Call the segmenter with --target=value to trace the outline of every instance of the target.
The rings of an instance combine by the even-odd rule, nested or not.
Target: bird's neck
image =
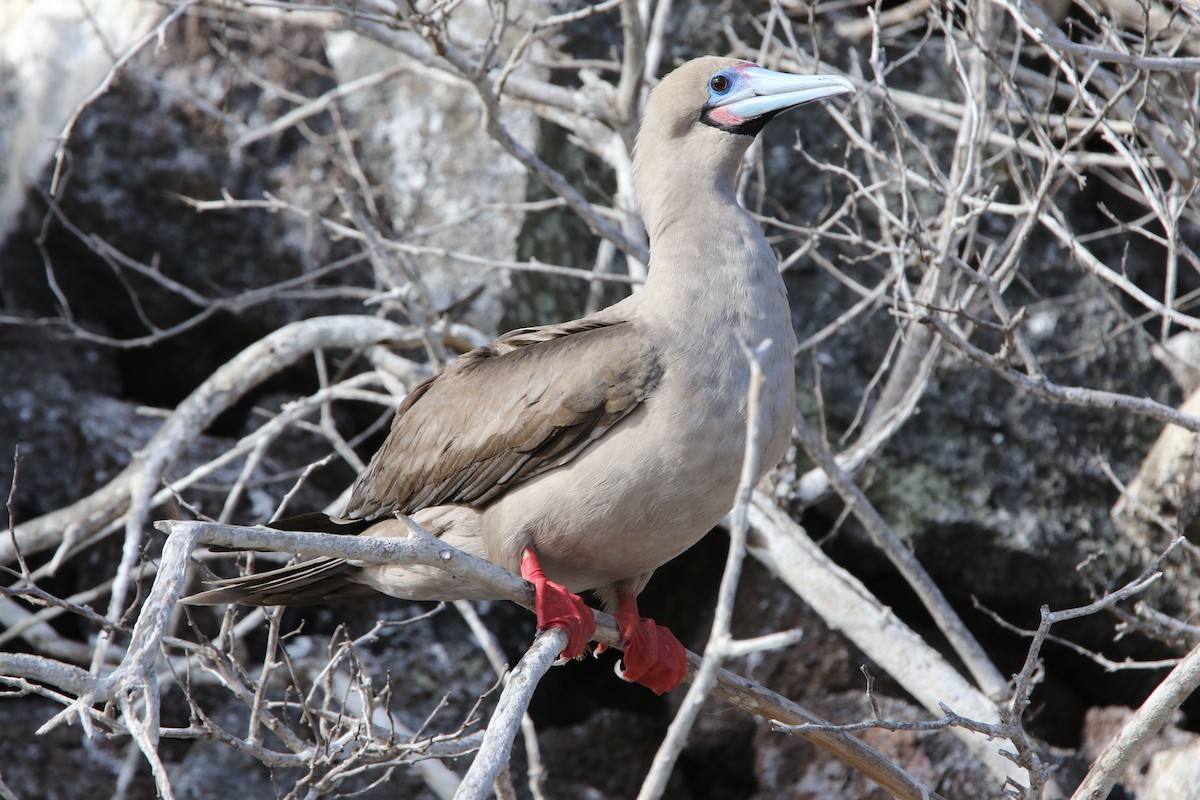
[[[773,256],[758,224],[737,201],[733,187],[736,169],[730,167],[724,176],[705,169],[684,170],[640,194],[643,218],[648,233],[651,256],[646,291],[678,292],[683,286],[704,286],[706,292],[720,291],[721,287],[760,279],[754,273],[762,266],[776,272]]]
[[[772,251],[757,222],[736,202],[731,189],[725,193],[692,193],[686,202],[669,208],[652,229],[647,280],[639,300],[649,316],[669,326],[691,331],[702,339],[722,333],[751,340],[770,338],[781,340],[791,335],[790,316],[783,281]]]
[[[698,226],[719,224],[727,214],[730,220],[744,212],[736,201],[734,187],[741,158],[713,157],[719,154],[699,154],[689,159],[665,153],[658,157],[643,147],[635,160],[636,195],[651,246],[670,242],[673,238],[695,236]]]
[[[673,325],[711,329],[754,327],[741,333],[754,334],[768,317],[774,327],[783,327],[789,320],[784,288],[773,253],[756,221],[738,204],[733,187],[749,139],[704,126],[696,126],[684,137],[660,137],[650,134],[639,139],[634,162],[637,197],[649,237],[650,255],[647,280],[638,302],[652,315]]]

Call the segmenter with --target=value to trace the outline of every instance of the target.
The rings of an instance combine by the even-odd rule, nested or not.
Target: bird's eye
[[[710,89],[714,92],[720,94],[725,93],[730,87],[730,81],[728,77],[722,74],[716,74],[710,80]]]

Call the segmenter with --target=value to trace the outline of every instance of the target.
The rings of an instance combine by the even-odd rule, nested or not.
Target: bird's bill
[[[856,92],[854,84],[846,77],[834,75],[797,75],[775,71],[748,64],[737,67],[742,79],[736,82],[732,91],[712,104],[712,108],[720,108],[723,117],[746,121],[767,115],[771,115],[796,106],[842,94]]]

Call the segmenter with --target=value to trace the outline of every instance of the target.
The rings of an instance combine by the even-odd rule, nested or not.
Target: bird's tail
[[[183,598],[181,602],[191,605],[212,605],[237,603],[256,606],[273,605],[301,605],[348,600],[362,600],[380,595],[377,591],[354,580],[360,568],[342,559],[330,558],[317,558],[261,573],[207,582],[214,588]],[[319,512],[285,518],[272,523],[270,527],[280,530],[332,532],[350,535],[361,533],[373,523],[361,520],[339,521]]]

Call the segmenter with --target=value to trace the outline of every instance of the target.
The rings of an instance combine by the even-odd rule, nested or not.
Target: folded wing
[[[485,505],[522,481],[566,463],[631,412],[650,394],[662,374],[661,362],[631,321],[601,322],[587,319],[565,324],[513,331],[492,344],[465,354],[412,391],[397,412],[388,437],[356,483],[345,514],[348,518],[371,519],[443,504]]]

